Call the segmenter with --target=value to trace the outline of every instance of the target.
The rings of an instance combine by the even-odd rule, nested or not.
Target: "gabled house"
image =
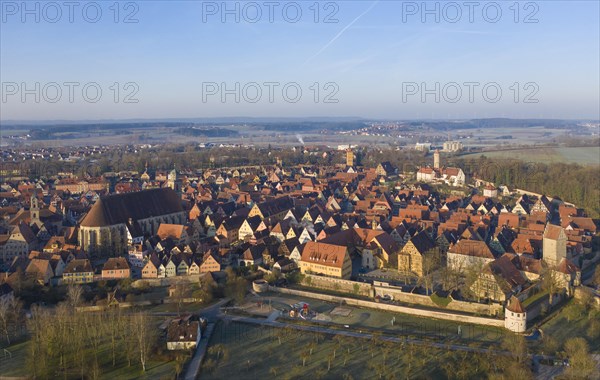
[[[142,279],[151,278],[159,278],[159,267],[162,265],[156,253],[152,253],[142,269]],[[164,266],[163,269],[164,271]]]
[[[42,258],[33,258],[29,263],[25,271],[27,276],[33,278],[41,284],[46,286],[54,275],[50,261],[50,260]]]
[[[203,256],[202,263],[200,266],[200,273],[204,273],[217,272],[221,270],[221,266],[218,259],[216,255],[215,256],[212,252],[208,252]]]
[[[248,266],[259,265],[264,262],[264,255],[266,248],[264,244],[259,245],[251,246],[245,250],[241,256],[238,261],[238,265],[243,266]]]
[[[260,216],[253,216],[255,217],[246,218],[243,222],[239,229],[238,234],[239,239],[242,240],[252,237],[257,230],[261,222]]]
[[[184,254],[179,254],[178,257],[179,258],[179,262],[177,266],[177,271],[176,269],[177,276],[184,276],[189,274],[189,267],[190,257]]]
[[[420,277],[424,275],[424,260],[430,260],[431,264],[435,262],[440,263],[441,260],[439,248],[424,229],[411,238],[401,250],[398,256],[398,270],[401,272],[410,272]],[[425,268],[430,270],[431,268]]]
[[[115,258],[109,258],[106,263],[105,263],[101,273],[103,279],[120,279],[129,278],[131,275],[130,267],[127,261],[124,257],[119,257]]]
[[[193,321],[189,318],[179,318],[174,320],[169,324],[167,332],[167,350],[190,350],[196,348],[201,338],[201,330],[199,321]]]
[[[63,282],[69,284],[79,284],[90,283],[94,281],[94,274],[93,269],[88,259],[73,259],[67,266],[63,272]]]
[[[168,277],[173,277],[177,276],[177,269],[180,262],[180,258],[175,255],[171,255],[167,261],[166,260],[165,271],[165,277],[170,278]]]
[[[303,274],[315,274],[344,279],[349,279],[352,273],[352,264],[347,247],[331,244],[311,241],[306,243],[302,250],[302,254],[299,266]]]
[[[190,240],[185,226],[178,224],[173,224],[161,223],[159,227],[157,232],[157,236],[162,240],[169,238],[171,238],[176,245],[183,244],[189,244]]]
[[[506,301],[513,295],[515,295],[522,291],[527,283],[527,279],[514,264],[512,260],[512,255],[506,254],[499,258],[485,265],[477,278],[470,287],[471,291],[478,297],[502,303]]]
[[[487,244],[483,241],[479,240],[473,240],[461,239],[456,244],[450,245],[447,254],[447,265],[451,270],[461,271],[466,269],[467,267],[472,266],[483,268],[487,264],[493,261],[495,258]]]
[[[303,250],[306,244],[299,244],[294,247],[290,253],[289,258],[295,262],[298,266],[301,259]]]

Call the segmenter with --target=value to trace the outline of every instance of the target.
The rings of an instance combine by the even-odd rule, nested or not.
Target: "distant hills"
[[[430,128],[434,130],[447,131],[458,129],[481,129],[506,127],[517,128],[539,127],[568,129],[577,127],[579,123],[590,122],[586,120],[534,119],[514,119],[504,118],[448,120],[372,120],[355,117],[319,117],[297,118],[273,118],[228,117],[224,118],[206,118],[151,120],[147,119],[84,121],[5,121],[0,124],[2,128],[29,131],[32,138],[61,134],[63,139],[67,133],[86,133],[111,132],[115,134],[126,134],[133,130],[145,130],[157,128],[173,128],[175,133],[191,136],[228,136],[237,135],[236,131],[226,128],[238,125],[254,126],[261,130],[297,133],[325,130],[334,131],[348,131],[362,128],[366,125],[379,122],[384,123],[395,122],[409,126]]]

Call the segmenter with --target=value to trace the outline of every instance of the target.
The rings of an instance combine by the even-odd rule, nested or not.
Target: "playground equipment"
[[[299,302],[299,303],[292,305],[290,305],[291,309],[289,313],[290,317],[294,318],[298,317],[304,319],[311,318],[315,315],[314,314],[310,309],[310,305],[307,303],[303,302]]]

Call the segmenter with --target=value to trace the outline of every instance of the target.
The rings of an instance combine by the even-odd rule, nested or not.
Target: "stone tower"
[[[434,158],[434,167],[435,169],[439,169],[440,167],[440,153],[438,149],[436,149],[433,156]]]
[[[546,226],[543,237],[543,249],[542,253],[544,261],[551,266],[557,266],[563,258],[568,258],[567,253],[567,237],[564,229],[560,226],[548,223]]]
[[[527,314],[521,303],[518,298],[513,295],[510,299],[505,309],[505,328],[511,331],[518,333],[522,333],[526,331]]]
[[[352,149],[346,149],[346,166],[354,166],[355,162],[354,151],[353,153]]]
[[[30,202],[30,224],[34,224],[40,222],[40,215],[39,202],[35,194],[34,193],[31,197]]]

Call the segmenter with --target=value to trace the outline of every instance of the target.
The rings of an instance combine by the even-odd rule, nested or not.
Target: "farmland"
[[[600,165],[600,147],[535,147],[481,152],[462,156],[464,158],[477,158],[483,155],[490,158],[513,159],[517,159],[528,162],[545,163],[576,163],[584,165]]]

